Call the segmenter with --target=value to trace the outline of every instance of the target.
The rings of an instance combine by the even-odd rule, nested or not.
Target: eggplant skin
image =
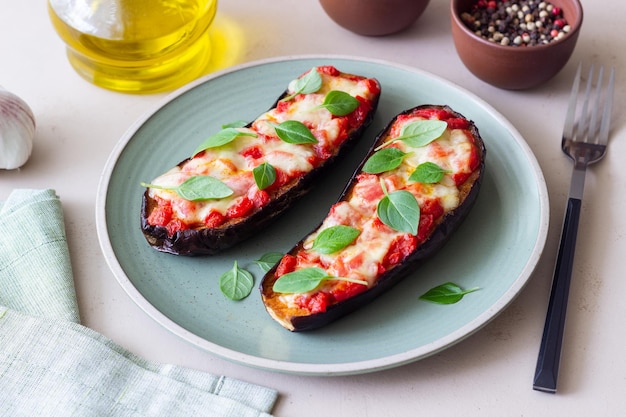
[[[267,227],[301,197],[309,192],[314,184],[318,183],[319,177],[323,176],[333,164],[347,154],[356,144],[373,121],[378,105],[380,94],[371,102],[371,109],[364,119],[362,124],[351,133],[348,137],[338,148],[335,153],[314,169],[298,179],[287,184],[280,189],[265,206],[255,211],[248,216],[230,221],[219,227],[209,228],[180,230],[170,235],[165,227],[148,224],[148,218],[152,209],[157,204],[149,197],[149,190],[145,191],[142,198],[141,211],[141,229],[149,245],[161,252],[177,255],[192,256],[215,255],[257,234]],[[269,109],[276,107],[282,98],[288,96],[288,91],[284,91]],[[188,159],[178,163],[183,165]]]
[[[276,295],[272,289],[274,282],[278,279],[275,275],[278,264],[273,267],[264,277],[259,287],[267,312],[286,329],[295,332],[307,331],[321,328],[352,312],[365,306],[398,283],[422,264],[434,256],[451,238],[470,212],[477,199],[484,174],[486,149],[477,127],[470,121],[469,131],[473,136],[479,152],[480,160],[479,166],[465,183],[461,189],[462,200],[458,207],[446,214],[432,232],[428,239],[418,246],[415,251],[399,263],[379,276],[375,284],[369,289],[343,301],[329,305],[326,311],[307,315],[299,315],[291,314],[288,308],[276,307],[276,303],[272,302]],[[384,142],[387,133],[399,115],[408,114],[420,109],[443,109],[458,117],[466,118],[446,105],[424,105],[406,110],[399,114],[380,132],[368,153],[354,173],[338,200],[339,202],[349,195],[356,182],[356,178],[366,160],[375,152],[375,148]],[[296,254],[302,247],[305,237],[295,246],[287,254]],[[317,230],[319,226],[311,231]]]

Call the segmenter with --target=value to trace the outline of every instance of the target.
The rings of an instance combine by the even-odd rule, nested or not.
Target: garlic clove
[[[32,151],[36,128],[34,115],[31,109],[26,102],[16,95],[4,89],[0,85],[0,169],[15,169],[20,167],[27,161],[30,156]]]

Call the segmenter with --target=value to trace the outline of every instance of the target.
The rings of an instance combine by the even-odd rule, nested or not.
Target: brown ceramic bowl
[[[357,34],[368,36],[382,36],[398,32],[408,28],[422,15],[430,0],[318,0],[328,16],[339,25]]]
[[[565,65],[569,59],[576,44],[583,19],[583,11],[579,0],[548,0],[551,4],[563,10],[563,16],[570,26],[570,31],[561,39],[548,44],[531,46],[505,46],[485,40],[468,29],[460,17],[462,13],[470,11],[476,0],[451,0],[451,24],[453,40],[458,54],[463,63],[476,77],[490,84],[503,89],[518,90],[533,88],[547,81],[556,75]]]

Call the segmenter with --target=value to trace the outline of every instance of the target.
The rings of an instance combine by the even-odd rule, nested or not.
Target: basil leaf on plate
[[[331,90],[325,97],[324,101],[319,107],[328,109],[327,110],[332,114],[336,116],[345,116],[351,113],[358,108],[360,102],[348,93],[338,90]]]
[[[313,135],[308,127],[301,122],[294,120],[288,120],[275,126],[276,133],[280,139],[287,143],[294,144],[306,144],[317,143],[318,141]]]
[[[439,138],[445,131],[447,127],[447,123],[445,121],[435,120],[420,120],[406,124],[402,129],[399,137],[395,138],[395,140],[402,140],[408,145],[415,148],[426,146],[426,145]]]
[[[174,191],[182,198],[189,201],[198,201],[214,199],[221,199],[229,196],[233,194],[233,190],[221,181],[211,176],[192,176],[178,186],[170,187],[152,184],[142,183],[140,184],[145,187],[166,190],[170,190]]]
[[[377,147],[376,150],[381,149],[394,142],[399,141],[404,141],[409,147],[417,148],[425,146],[437,139],[440,138],[447,128],[447,122],[439,120],[418,120],[404,125],[398,137],[393,138]]]
[[[419,297],[420,299],[438,304],[453,304],[459,302],[465,295],[480,290],[476,287],[464,290],[459,286],[451,282],[447,282],[447,283],[434,287]]]
[[[349,226],[341,225],[336,225],[322,230],[317,236],[311,249],[323,254],[331,254],[341,250],[351,244],[359,236],[360,232],[358,229]]]
[[[279,293],[304,293],[315,289],[327,276],[326,272],[320,268],[312,267],[298,270],[283,275],[276,280],[273,286],[273,291]]]
[[[315,267],[310,267],[294,271],[283,275],[274,282],[273,291],[277,293],[305,293],[313,290],[319,286],[324,280],[338,280],[351,282],[367,286],[368,282],[364,280],[355,279],[343,277],[336,277],[327,275],[323,269]]]
[[[293,87],[295,91],[291,94],[280,100],[282,101],[288,101],[292,99],[299,94],[311,94],[317,92],[322,86],[323,80],[321,74],[318,72],[316,66],[304,75],[296,80]]]
[[[253,176],[255,180],[257,186],[259,190],[263,190],[271,185],[275,182],[276,178],[276,170],[271,164],[267,163],[262,163],[253,169]]]
[[[417,235],[420,215],[420,210],[419,205],[414,195],[409,192],[404,190],[400,190],[389,193],[384,185],[384,180],[381,179],[381,185],[385,195],[379,202],[377,206],[377,214],[379,219],[385,224],[396,231],[405,232]]]
[[[422,183],[438,183],[448,171],[445,170],[438,165],[432,162],[424,162],[416,167],[412,174],[410,175],[409,180]]]
[[[203,151],[210,148],[215,148],[227,144],[231,142],[238,137],[243,136],[257,137],[256,133],[245,131],[241,131],[234,127],[227,127],[206,139],[202,142],[194,152],[193,155],[194,156]]]
[[[257,260],[255,262],[261,269],[262,271],[266,273],[277,263],[283,258],[283,254],[279,252],[269,252],[264,254]]]
[[[250,294],[254,284],[254,279],[251,273],[245,269],[239,268],[237,261],[234,261],[233,268],[220,276],[219,281],[220,289],[225,296],[232,300],[238,301],[244,299]]]
[[[392,170],[400,166],[403,160],[408,154],[395,147],[389,147],[376,152],[366,161],[362,169],[364,172],[372,174],[377,174]]]

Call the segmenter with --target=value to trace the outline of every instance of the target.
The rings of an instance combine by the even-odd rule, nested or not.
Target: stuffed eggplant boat
[[[250,123],[233,126],[227,126],[201,143],[192,156],[150,182],[141,184],[147,188],[143,195],[141,214],[141,226],[148,243],[159,251],[181,255],[206,255],[215,254],[255,234],[288,208],[290,204],[310,189],[316,177],[321,174],[360,137],[372,120],[377,107],[381,89],[377,80],[363,76],[345,73],[332,66],[322,66],[313,68],[290,82],[286,90],[269,110]]]
[[[378,136],[372,148],[320,225],[287,253],[264,277],[260,287],[263,302],[270,315],[285,328],[292,331],[311,330],[325,325],[367,303],[414,270],[416,265],[432,256],[452,235],[470,210],[477,197],[483,175],[486,150],[477,128],[471,121],[446,106],[426,105],[407,110],[396,116]]]

